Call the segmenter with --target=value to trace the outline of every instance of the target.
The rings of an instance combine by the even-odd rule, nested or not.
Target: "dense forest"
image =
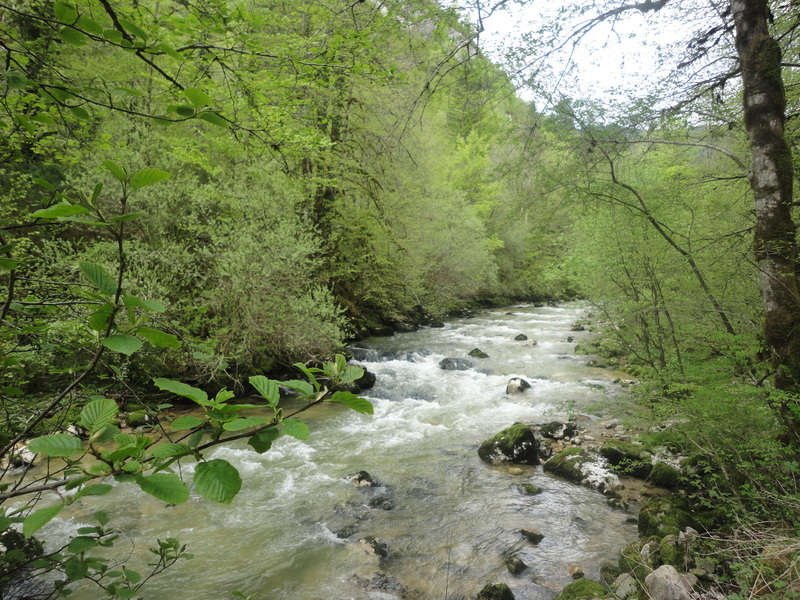
[[[343,360],[347,342],[388,329],[404,331],[467,309],[526,301],[589,300],[602,324],[595,350],[643,381],[636,395],[655,421],[678,422],[668,443],[703,456],[686,494],[717,511],[707,523],[727,552],[736,535],[761,542],[737,553],[738,572],[719,588],[736,598],[797,598],[798,454],[800,423],[800,303],[792,189],[800,168],[791,155],[798,141],[797,8],[793,3],[763,0],[564,3],[558,18],[500,57],[486,55],[480,44],[484,24],[507,3],[468,11],[431,0],[254,2],[145,0],[0,1],[0,221],[1,476],[0,505],[0,588],[23,568],[64,573],[53,594],[66,593],[72,581],[94,577],[108,598],[135,598],[143,578],[131,570],[107,574],[90,550],[112,541],[104,523],[44,559],[33,535],[67,503],[37,507],[45,492],[64,485],[78,496],[107,494],[107,476],[134,483],[169,505],[187,501],[190,490],[169,465],[232,439],[246,438],[255,452],[265,452],[280,434],[307,438],[308,427],[278,407],[278,380],[315,403],[335,401],[367,414],[373,407],[346,387],[364,373]],[[579,42],[586,31],[632,17],[654,26],[686,29],[675,68],[663,74],[660,91],[608,109],[599,101],[559,93],[556,75],[540,67],[555,48]],[[205,411],[174,428],[181,436],[151,452],[148,438],[119,428],[154,416],[178,394]],[[230,503],[242,483],[238,471],[216,458],[194,475],[196,490],[207,499]],[[256,391],[274,411],[273,417],[242,417],[232,397]],[[21,449],[31,438],[30,451],[62,461],[19,475]],[[184,549],[163,542],[154,575],[178,560]],[[780,543],[787,550],[778,567],[763,559],[762,549]],[[76,424],[89,436],[88,445],[65,431]]]

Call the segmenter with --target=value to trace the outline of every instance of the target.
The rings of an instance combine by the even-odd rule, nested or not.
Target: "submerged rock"
[[[481,359],[489,358],[489,355],[483,351],[478,348],[475,348],[467,354],[471,357]]]
[[[522,333],[519,334],[513,338],[515,342],[516,341],[527,341],[529,337]]]
[[[491,584],[485,586],[479,593],[475,600],[516,600],[514,595],[506,584]]]
[[[524,424],[516,423],[488,440],[484,441],[478,451],[480,458],[485,461],[494,464],[505,462],[534,465],[539,463],[538,442],[530,428]]]
[[[510,555],[505,557],[504,561],[505,565],[509,572],[513,575],[518,575],[527,569],[528,565],[517,556]]]
[[[467,359],[459,358],[446,358],[441,360],[439,364],[440,368],[444,370],[467,370],[473,368],[473,363]]]
[[[540,532],[536,530],[527,528],[524,528],[519,531],[525,538],[533,544],[537,545],[543,540],[545,536]]]
[[[374,537],[369,536],[369,537],[362,538],[358,541],[365,549],[367,552],[376,556],[382,561],[388,559],[389,555],[388,546],[380,540]]]
[[[506,394],[510,394],[521,393],[530,388],[531,388],[531,384],[527,381],[521,378],[511,378],[507,384],[506,390]]]
[[[381,485],[378,481],[371,476],[367,471],[360,471],[358,472],[349,474],[345,476],[345,480],[350,482],[357,487],[377,487]]]

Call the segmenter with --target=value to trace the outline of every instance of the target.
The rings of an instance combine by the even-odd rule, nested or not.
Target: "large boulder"
[[[439,362],[440,368],[444,370],[458,370],[456,371],[472,369],[473,363],[467,359],[459,358],[445,358]]]
[[[515,377],[508,381],[506,390],[506,394],[510,394],[521,393],[530,388],[531,388],[531,384],[527,381],[521,378]]]
[[[698,528],[697,523],[689,513],[677,506],[674,501],[666,497],[656,497],[648,500],[642,505],[638,517],[638,530],[641,537],[645,538],[655,536],[662,538],[668,535],[678,535],[688,527]]]
[[[618,478],[610,470],[604,458],[595,453],[576,447],[570,447],[556,454],[544,463],[543,469],[547,472],[573,482],[604,492],[612,489],[619,484]]]
[[[645,577],[645,586],[649,597],[653,600],[692,600],[692,589],[697,583],[697,578],[693,575],[680,573],[672,565],[663,565]]]
[[[561,593],[554,600],[581,600],[602,599],[607,598],[610,594],[603,585],[597,582],[582,578],[580,578],[565,587]]]
[[[494,464],[509,462],[534,465],[539,463],[538,442],[532,430],[526,425],[517,423],[483,442],[478,451],[480,458],[485,461]]]
[[[652,455],[641,446],[633,443],[616,440],[608,440],[600,449],[600,454],[607,459],[610,464],[614,466],[617,473],[628,475],[645,480],[650,474],[652,470]]]

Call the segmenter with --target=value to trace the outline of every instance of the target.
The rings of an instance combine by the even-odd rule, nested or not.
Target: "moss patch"
[[[588,600],[598,598],[607,598],[610,594],[604,586],[597,582],[586,579],[578,579],[564,588],[561,594],[559,594],[554,600]]]

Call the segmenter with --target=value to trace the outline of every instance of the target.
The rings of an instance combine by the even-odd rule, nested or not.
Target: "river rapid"
[[[149,600],[216,600],[230,597],[233,589],[261,600],[458,600],[475,597],[484,584],[506,582],[519,600],[548,600],[570,580],[569,567],[578,564],[589,578],[597,578],[603,561],[615,561],[618,550],[638,537],[630,513],[610,507],[601,493],[550,477],[538,466],[490,466],[477,457],[479,443],[515,422],[544,423],[583,413],[597,418],[620,391],[604,371],[587,366],[587,357],[574,354],[575,346],[592,334],[571,331],[571,325],[583,316],[585,305],[570,304],[559,307],[523,305],[479,312],[472,317],[449,319],[444,326],[360,341],[353,350],[356,362],[378,376],[376,386],[362,394],[374,404],[375,415],[362,415],[332,403],[302,417],[312,430],[308,443],[283,436],[262,456],[242,444],[217,449],[212,455],[232,462],[242,474],[244,486],[231,505],[218,505],[194,496],[184,505],[169,507],[129,485],[119,485],[103,499],[83,498],[41,532],[55,540],[91,522],[90,514],[100,506],[112,516],[112,524],[125,532],[113,550],[120,560],[129,558],[129,566],[142,572],[156,538],[177,537],[194,556],[147,583],[141,593]],[[476,346],[490,357],[472,360],[472,369],[445,372],[438,364],[446,357],[464,358]],[[358,488],[345,477],[363,469],[382,484],[375,488]],[[523,394],[506,395],[506,384],[511,377],[522,377],[533,385]],[[504,567],[504,556],[516,554],[529,568],[515,577]],[[535,546],[520,535],[520,528],[538,529],[545,538]],[[370,553],[364,538],[375,538],[385,545],[386,558]],[[97,590],[84,589],[72,596],[81,600],[98,598]],[[544,490],[538,495],[526,495],[520,485],[528,482]],[[192,462],[181,466],[185,475],[191,475]],[[521,332],[528,341],[513,340]]]

